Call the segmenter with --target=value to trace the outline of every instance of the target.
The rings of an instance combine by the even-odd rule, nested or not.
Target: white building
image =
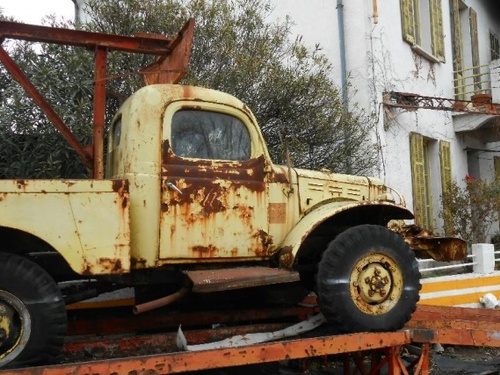
[[[483,179],[500,178],[500,152],[500,143],[499,116],[485,113],[487,109],[500,115],[497,106],[472,107],[471,103],[451,101],[435,101],[433,97],[470,100],[474,94],[493,94],[493,103],[500,103],[500,64],[499,59],[500,5],[497,1],[486,0],[273,0],[275,18],[289,14],[295,23],[294,30],[309,45],[321,44],[324,52],[334,64],[337,82],[342,86],[344,75],[351,85],[348,89],[349,104],[357,103],[368,112],[378,116],[378,126],[374,138],[380,147],[380,160],[379,173],[386,183],[402,192],[417,215],[417,222],[438,232],[443,232],[443,221],[438,217],[442,208],[441,197],[446,181],[455,180],[460,186],[466,174]],[[413,104],[419,107],[428,104],[435,109],[419,109],[385,106],[383,102]],[[438,107],[464,106],[473,113],[438,110]],[[385,95],[391,92],[417,94],[417,96]]]

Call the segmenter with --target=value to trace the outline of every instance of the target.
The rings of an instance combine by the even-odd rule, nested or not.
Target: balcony
[[[457,100],[473,101],[477,98],[481,99],[489,97],[490,98],[489,102],[491,103],[491,82],[490,65],[485,65],[477,66],[458,70],[453,72],[455,78],[454,79],[455,95]]]
[[[500,133],[497,131],[499,122],[498,118],[500,114],[500,60],[494,60],[488,64],[464,69],[458,71],[454,71],[454,82],[455,88],[456,106],[461,104],[468,106],[462,112],[455,112],[454,117],[453,124],[455,132],[468,132],[477,139],[484,142],[494,142],[500,140]]]

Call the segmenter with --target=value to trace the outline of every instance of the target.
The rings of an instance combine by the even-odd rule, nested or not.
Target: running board
[[[245,267],[231,268],[212,270],[203,270],[185,271],[185,273],[193,283],[192,291],[198,293],[207,293],[261,286],[274,284],[295,282],[301,280],[298,272],[282,269],[256,266],[258,267]]]

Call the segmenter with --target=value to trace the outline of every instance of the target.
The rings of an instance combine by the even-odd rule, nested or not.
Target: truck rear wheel
[[[399,235],[383,227],[374,225],[360,225],[349,229],[341,233],[329,245],[320,262],[317,277],[318,296],[321,310],[326,319],[341,332],[384,331],[393,331],[402,328],[416,308],[421,287],[418,266],[414,253]]]
[[[0,368],[6,366],[17,366],[41,362],[48,362],[58,354],[62,346],[66,330],[66,315],[65,304],[58,286],[45,270],[27,258],[12,254],[0,253]]]

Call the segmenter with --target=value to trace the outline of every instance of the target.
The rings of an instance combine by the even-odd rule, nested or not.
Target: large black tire
[[[338,235],[329,245],[320,262],[317,277],[317,289],[321,311],[327,320],[340,332],[387,331],[394,331],[403,327],[415,310],[419,299],[420,281],[420,274],[415,256],[401,236],[383,227],[374,225],[360,225],[349,229]]]
[[[66,332],[67,318],[65,304],[58,286],[45,270],[27,258],[12,254],[0,253],[0,368],[8,365],[10,367],[49,362],[60,352]]]

